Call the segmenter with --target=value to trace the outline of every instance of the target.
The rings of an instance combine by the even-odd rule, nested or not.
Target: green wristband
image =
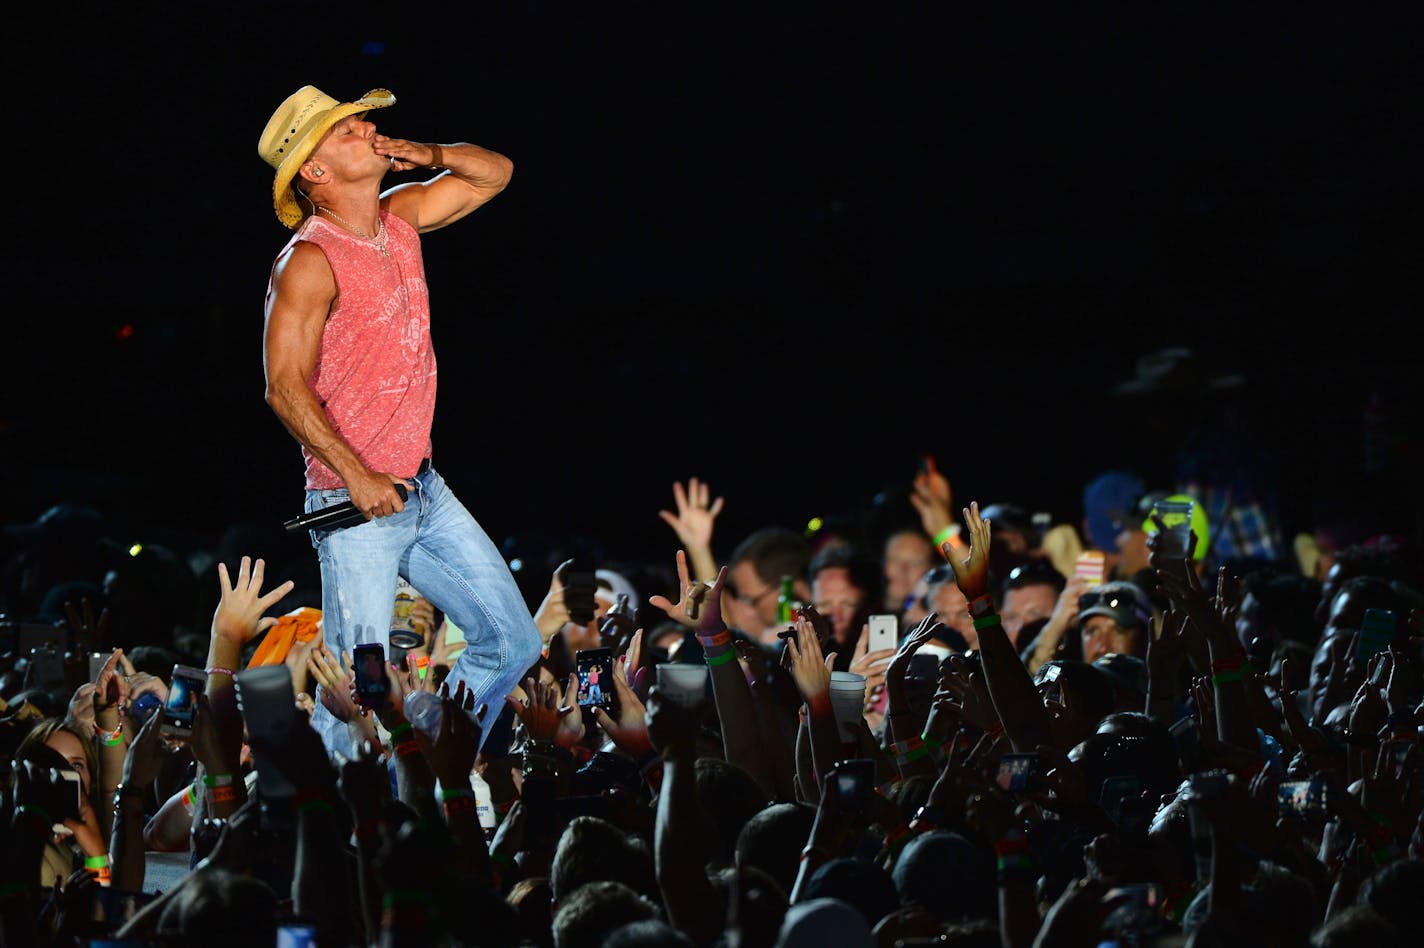
[[[474,793],[468,789],[458,788],[442,789],[441,794],[441,798],[442,802],[447,802],[456,798],[474,798]]]
[[[402,734],[413,731],[413,726],[407,721],[397,725],[389,731],[390,738],[393,745],[399,742],[399,739]]]
[[[940,550],[944,543],[959,535],[961,528],[955,523],[945,527],[936,533],[932,539],[936,550]]]
[[[103,869],[109,867],[109,859],[107,855],[86,857],[84,861],[84,868],[89,869]]]
[[[976,631],[992,626],[1001,625],[1001,617],[996,613],[991,613],[988,615],[973,619],[973,625]]]
[[[736,653],[734,648],[717,655],[706,655],[706,662],[709,667],[717,667],[728,663],[736,659]]]

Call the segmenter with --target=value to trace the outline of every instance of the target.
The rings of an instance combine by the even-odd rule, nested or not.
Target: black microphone
[[[310,513],[306,513],[286,521],[284,525],[286,532],[293,533],[305,530],[335,530],[359,524],[366,521],[366,515],[349,500]],[[404,503],[409,495],[406,486],[401,483],[394,483],[395,489]]]

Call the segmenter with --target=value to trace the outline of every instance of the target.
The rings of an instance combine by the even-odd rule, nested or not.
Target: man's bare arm
[[[499,153],[468,143],[433,146],[377,135],[376,152],[394,158],[398,169],[430,166],[438,154],[448,172],[421,183],[403,184],[389,190],[382,197],[384,206],[423,233],[444,227],[459,220],[500,193],[510,181],[513,171],[513,162]]]
[[[338,474],[350,491],[352,502],[370,516],[382,516],[404,509],[393,483],[400,478],[370,470],[331,425],[321,404],[308,383],[314,371],[327,315],[336,297],[336,282],[323,252],[315,245],[301,240],[277,264],[272,291],[267,306],[264,334],[265,399],[291,434],[319,460]]]

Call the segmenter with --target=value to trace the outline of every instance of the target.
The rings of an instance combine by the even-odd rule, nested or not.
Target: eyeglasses
[[[768,586],[759,593],[750,596],[743,594],[739,594],[734,597],[736,601],[754,608],[758,606],[760,601],[770,594],[779,592],[779,588],[775,586]]]

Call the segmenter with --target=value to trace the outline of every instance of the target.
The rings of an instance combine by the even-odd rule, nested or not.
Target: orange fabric
[[[282,663],[295,643],[308,643],[320,633],[321,610],[308,607],[303,607],[294,613],[280,617],[275,625],[270,628],[256,650],[247,667],[256,667]]]

